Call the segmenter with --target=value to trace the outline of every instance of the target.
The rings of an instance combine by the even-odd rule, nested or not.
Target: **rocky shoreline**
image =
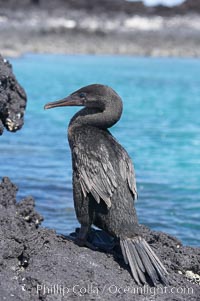
[[[162,260],[169,273],[169,285],[153,287],[146,285],[140,288],[136,285],[123,261],[120,251],[104,252],[100,250],[96,251],[85,248],[80,248],[66,237],[61,235],[57,235],[54,230],[44,228],[39,226],[42,220],[41,216],[35,211],[33,198],[28,197],[17,203],[16,198],[17,187],[7,178],[3,178],[0,187],[0,236],[1,240],[0,257],[0,293],[2,300],[21,300],[32,301],[41,300],[45,301],[56,300],[133,300],[141,301],[148,300],[164,301],[171,300],[186,300],[195,301],[199,300],[200,290],[200,249],[183,246],[176,238],[161,232],[152,231],[145,226],[141,226],[144,237]]]
[[[17,56],[27,53],[82,54],[106,54],[150,56],[178,56],[200,57],[200,24],[199,11],[194,9],[190,9],[187,14],[185,9],[176,8],[172,9],[160,7],[154,8],[147,8],[142,4],[131,9],[130,4],[115,6],[109,0],[107,5],[100,5],[98,1],[98,5],[88,6],[80,1],[65,3],[59,0],[56,6],[51,0],[47,6],[43,1],[40,6],[28,5],[17,6],[15,2],[15,6],[7,4],[1,5],[0,18],[0,45],[1,53],[5,56]],[[121,3],[126,1],[117,1]]]

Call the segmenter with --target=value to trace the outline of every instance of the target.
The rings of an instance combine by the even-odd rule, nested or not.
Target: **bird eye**
[[[87,95],[83,92],[82,91],[79,95],[80,98],[85,98],[86,96]]]

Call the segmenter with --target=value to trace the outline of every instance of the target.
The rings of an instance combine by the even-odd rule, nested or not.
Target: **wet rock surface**
[[[34,201],[30,196],[17,203],[16,199],[17,187],[7,178],[3,178],[0,187],[0,290],[1,300],[77,300],[163,300],[199,300],[200,290],[199,280],[200,270],[200,249],[182,246],[181,242],[171,236],[161,232],[152,231],[145,226],[141,226],[144,237],[162,260],[169,273],[169,285],[165,287],[161,285],[157,287],[138,287],[134,282],[129,271],[123,261],[119,250],[106,252],[98,250],[94,251],[87,248],[81,248],[64,236],[56,234],[54,230],[46,229],[39,226],[43,218],[34,210]]]
[[[2,135],[4,127],[9,131],[14,132],[18,130],[23,126],[24,120],[24,110],[25,112],[27,98],[24,90],[17,81],[12,71],[12,67],[10,63],[0,55],[0,135]]]

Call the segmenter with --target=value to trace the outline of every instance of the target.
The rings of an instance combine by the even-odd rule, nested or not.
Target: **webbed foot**
[[[92,250],[98,250],[98,247],[95,246],[86,239],[81,239],[83,238],[76,237],[75,240],[75,242],[78,246],[83,247],[87,247],[91,249]]]

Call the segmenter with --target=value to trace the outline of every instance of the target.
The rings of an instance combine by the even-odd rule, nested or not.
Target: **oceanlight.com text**
[[[192,287],[172,287],[162,286],[152,287],[145,285],[142,287],[135,287],[127,286],[123,287],[113,284],[108,284],[101,287],[97,283],[93,282],[94,283],[85,284],[81,283],[70,286],[59,284],[46,285],[46,284],[37,285],[37,295],[60,295],[65,296],[73,294],[80,296],[87,294],[97,296],[109,294],[113,295],[117,295],[121,294],[122,295],[126,294],[141,295],[141,294],[146,295],[169,294],[192,295],[194,292]]]

